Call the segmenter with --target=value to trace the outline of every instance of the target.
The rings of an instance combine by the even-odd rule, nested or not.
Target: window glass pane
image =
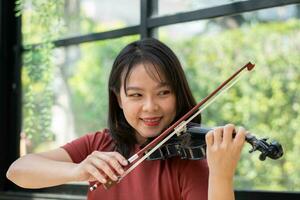
[[[124,0],[103,0],[99,1],[95,0],[64,0],[50,1],[40,0],[42,1],[25,0],[22,20],[23,42],[26,44],[40,43],[46,40],[49,33],[52,33],[50,39],[59,39],[93,33],[108,31],[129,26],[138,25],[140,22],[140,0],[132,0],[128,1]]]
[[[169,15],[181,12],[185,12],[212,7],[217,6],[228,4],[236,2],[241,2],[244,0],[219,0],[203,1],[187,0],[183,1],[179,0],[159,0],[158,16],[159,15]]]
[[[107,93],[107,85],[109,73],[114,60],[118,53],[125,45],[134,40],[138,39],[138,35],[116,39],[103,41],[56,49],[52,52],[49,50],[41,49],[31,52],[27,52],[24,56],[24,68],[22,72],[23,96],[23,106],[22,155],[31,152],[39,152],[60,146],[73,139],[86,133],[101,130],[107,127],[106,121],[108,108],[107,107],[108,96]]]
[[[249,155],[248,151],[252,148],[249,144],[245,145],[236,175],[235,184],[235,189],[277,190],[300,191],[300,162],[298,158],[300,151],[300,118],[299,114],[300,108],[300,95],[299,91],[300,85],[299,77],[300,71],[300,19],[296,17],[299,12],[296,6],[287,6],[251,12],[245,14],[187,23],[159,28],[159,38],[170,46],[179,57],[183,65],[193,92],[198,102],[207,95],[235,71],[249,61],[256,64],[255,70],[250,72],[219,99],[207,108],[202,115],[202,121],[204,125],[209,126],[223,125],[227,123],[241,124],[259,138],[268,137],[270,142],[275,139],[281,143],[284,149],[284,156],[278,160],[267,159],[263,162],[258,159],[259,151]]]

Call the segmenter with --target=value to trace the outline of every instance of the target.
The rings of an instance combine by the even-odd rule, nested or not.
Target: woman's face
[[[132,70],[129,75],[126,84],[126,94],[124,91],[124,82],[123,80],[118,98],[120,107],[123,109],[124,115],[127,121],[136,131],[136,136],[139,143],[141,144],[146,141],[147,138],[156,136],[173,121],[176,115],[176,97],[170,86],[166,84],[165,77],[157,74],[154,68],[151,72],[155,75],[155,79],[148,74],[143,64],[137,64]]]

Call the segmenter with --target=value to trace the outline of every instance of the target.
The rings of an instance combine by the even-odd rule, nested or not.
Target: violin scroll
[[[272,159],[277,159],[283,156],[283,149],[281,144],[275,140],[270,143],[267,142],[268,138],[257,139],[254,135],[248,134],[246,136],[246,140],[252,147],[252,149],[248,152],[251,153],[258,150],[258,151],[262,152],[261,153],[259,157],[260,160],[263,161],[268,157]]]

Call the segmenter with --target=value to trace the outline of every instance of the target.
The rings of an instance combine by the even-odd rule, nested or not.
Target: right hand
[[[98,181],[104,184],[105,183],[107,182],[107,178],[109,178],[114,181],[118,181],[118,176],[122,175],[124,172],[123,166],[127,166],[128,162],[120,153],[116,152],[105,152],[95,151],[91,154],[84,160],[81,163],[77,164],[73,171],[76,181]]]

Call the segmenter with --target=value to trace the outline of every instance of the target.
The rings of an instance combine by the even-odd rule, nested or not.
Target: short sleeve
[[[108,151],[112,149],[113,143],[111,138],[107,129],[105,129],[105,130],[101,132],[89,133],[68,143],[61,147],[66,150],[69,155],[74,163],[79,163],[82,161],[89,155],[94,151]]]

